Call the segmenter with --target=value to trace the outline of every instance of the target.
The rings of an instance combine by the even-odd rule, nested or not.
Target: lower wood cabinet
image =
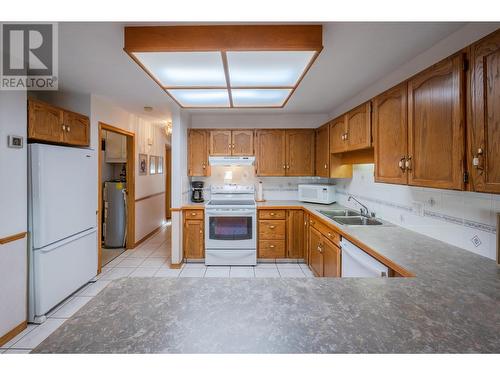
[[[258,252],[257,257],[263,259],[277,259],[286,257],[286,238],[287,234],[286,221],[287,210],[258,210]]]
[[[184,258],[189,259],[202,259],[205,257],[204,236],[204,223],[203,210],[184,210],[183,243]]]
[[[308,263],[310,268],[317,277],[341,277],[341,251],[339,245],[340,239],[340,235],[335,231],[326,225],[320,222],[316,218],[312,217],[309,221],[309,250]]]
[[[292,210],[288,210],[287,237],[287,248],[286,257],[296,259],[304,259],[304,236],[305,232],[304,223],[304,211],[300,209]]]

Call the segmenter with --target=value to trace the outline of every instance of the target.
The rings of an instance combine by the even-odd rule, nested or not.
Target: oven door
[[[256,211],[244,209],[215,209],[206,211],[205,234],[205,247],[208,249],[256,249]]]

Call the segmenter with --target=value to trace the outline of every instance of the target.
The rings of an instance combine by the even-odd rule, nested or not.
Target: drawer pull
[[[275,225],[270,225],[269,227],[270,229],[274,229],[275,227]]]
[[[271,211],[270,216],[275,216],[275,214],[276,213],[272,212]]]
[[[196,213],[194,212],[191,213],[192,216],[196,216]]]
[[[275,245],[271,245],[268,247],[272,248],[275,248]]]
[[[331,232],[328,232],[328,237],[331,237],[332,236]]]

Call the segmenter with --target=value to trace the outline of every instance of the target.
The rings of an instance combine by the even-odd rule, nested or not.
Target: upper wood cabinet
[[[254,155],[254,130],[232,130],[232,156],[243,156]]]
[[[330,170],[329,166],[330,162],[329,139],[329,124],[326,124],[319,128],[315,130],[315,175],[319,177],[330,177]]]
[[[464,157],[465,134],[464,129],[464,63],[462,54],[457,54],[438,63],[414,77],[408,81],[408,156],[406,162],[406,166],[408,173],[408,181],[410,185],[449,189],[463,189]]]
[[[371,147],[371,103],[367,102],[349,111],[345,116],[345,126],[346,130],[345,139],[347,152]]]
[[[500,29],[494,33],[474,44],[471,48],[471,87],[469,141],[469,169],[474,190],[479,192],[500,193]]]
[[[30,140],[55,143],[59,143],[77,146],[90,146],[90,123],[88,117],[83,115],[65,110],[34,99],[30,98],[28,102],[28,137]]]
[[[408,180],[405,165],[407,153],[407,86],[405,82],[381,94],[373,99],[373,111],[372,115],[373,125],[375,166],[375,182],[382,182],[400,184],[407,184]]]
[[[246,156],[254,154],[253,139],[253,130],[210,130],[210,155],[215,156]]]
[[[288,129],[285,131],[286,137],[286,176],[314,176],[315,144],[314,129],[300,129],[296,130]]]
[[[259,176],[286,176],[286,139],[284,130],[257,130],[256,135],[256,159],[257,166],[256,171]]]
[[[217,156],[222,156],[231,155],[232,147],[232,141],[231,130],[210,130],[210,155]]]
[[[347,151],[347,143],[345,142],[346,130],[345,116],[341,116],[331,121],[329,128],[329,137],[330,141],[329,148],[330,153],[339,153]]]
[[[371,147],[371,102],[366,102],[334,120],[330,124],[330,153],[339,153],[363,149]]]
[[[204,130],[196,129],[189,129],[188,134],[188,176],[206,176],[210,175],[210,172],[208,164],[208,131]]]
[[[273,130],[256,130],[257,143],[256,148],[257,158],[257,175],[262,176],[314,176],[314,129],[291,129],[283,130],[275,129]]]

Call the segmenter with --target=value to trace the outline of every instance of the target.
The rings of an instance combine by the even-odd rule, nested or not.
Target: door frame
[[[127,131],[111,125],[102,122],[98,122],[98,267],[97,274],[101,273],[102,263],[102,245],[101,243],[102,229],[102,161],[101,138],[103,130],[114,132],[126,136],[127,142],[127,163],[126,167],[127,181],[127,228],[126,249],[133,249],[135,246],[135,133]]]
[[[171,174],[172,170],[171,159],[172,161],[171,152],[171,146],[167,144],[165,147],[165,159],[164,157],[165,163],[165,220],[170,220],[172,215],[171,214]]]

